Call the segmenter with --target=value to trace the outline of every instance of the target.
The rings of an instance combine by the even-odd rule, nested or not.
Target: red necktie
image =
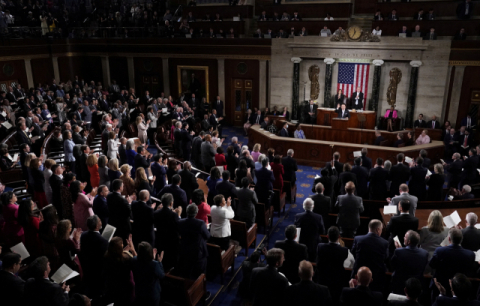
[[[462,146],[466,147],[467,146],[467,142],[468,136],[465,136],[464,141],[464,145]]]

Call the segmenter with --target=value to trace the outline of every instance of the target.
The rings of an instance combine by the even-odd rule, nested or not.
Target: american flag
[[[352,93],[356,91],[357,87],[361,87],[361,90],[364,94],[363,104],[364,110],[367,98],[369,71],[370,64],[346,63],[341,63],[340,61],[339,65],[338,76],[337,91],[341,89],[346,98],[351,98]]]

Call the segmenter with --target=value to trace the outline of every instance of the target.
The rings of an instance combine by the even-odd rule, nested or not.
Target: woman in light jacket
[[[84,231],[88,230],[86,222],[87,222],[88,217],[93,216],[93,202],[98,188],[93,188],[90,194],[83,194],[83,191],[87,183],[82,183],[79,181],[75,181],[70,184],[70,190],[72,197],[75,222],[76,227],[80,228]]]
[[[110,131],[108,136],[109,136],[108,144],[108,148],[107,153],[108,158],[112,159],[117,158],[118,151],[118,147],[115,138],[115,132],[111,131]]]
[[[148,138],[150,139],[150,143],[153,144],[154,142],[153,136],[157,128],[157,123],[158,117],[157,119],[157,114],[154,113],[154,110],[152,106],[148,106],[147,111],[147,118],[150,122],[148,132]]]
[[[147,120],[146,124],[143,123],[141,115],[136,118],[136,123],[138,131],[138,138],[140,139],[141,143],[147,143],[147,127],[150,122],[150,120]]]
[[[73,154],[73,149],[75,145],[75,144],[72,140],[72,135],[70,131],[64,131],[63,137],[64,141],[64,152],[65,156],[64,157],[65,163],[69,168],[70,171],[75,171],[75,158]]]
[[[108,158],[104,155],[103,155],[98,158],[98,172],[100,177],[99,186],[105,185],[106,186],[109,188],[110,188],[110,179],[108,173],[109,168],[107,166],[108,162]]]
[[[48,203],[52,203],[52,191],[49,180],[52,174],[51,167],[55,164],[56,164],[55,160],[49,159],[48,158],[45,162],[44,166],[44,170],[43,172],[45,181],[44,186],[44,188]]]

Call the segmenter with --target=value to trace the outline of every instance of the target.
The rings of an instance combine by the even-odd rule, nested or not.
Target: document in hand
[[[297,228],[296,231],[297,229],[297,237],[295,239],[296,242],[300,242],[299,241],[301,230],[301,228]]]
[[[29,257],[30,257],[30,255],[26,248],[22,242],[20,242],[20,243],[16,245],[11,247],[10,249],[11,251],[20,255],[22,261]]]
[[[10,129],[12,126],[13,125],[6,121],[1,124],[7,129]]]
[[[402,301],[407,300],[407,297],[402,295],[391,293],[390,293],[387,299],[389,301]]]
[[[397,235],[396,237],[395,235],[394,240],[396,242],[401,246],[402,246],[402,244],[399,239]]]
[[[35,141],[41,137],[39,136],[35,136],[30,138],[32,139],[30,140]]]
[[[390,214],[397,214],[397,206],[393,205],[385,205],[384,208],[383,214],[385,215]]]
[[[480,229],[480,223],[476,223],[478,224],[475,224],[475,228]]]
[[[78,272],[74,271],[66,265],[64,263],[55,273],[51,278],[55,283],[60,284],[64,283],[65,282],[74,277],[78,276],[79,274]]]
[[[116,228],[108,224],[107,225],[103,231],[102,236],[104,238],[110,242],[116,230]]]
[[[354,151],[353,153],[354,157],[361,157],[362,156],[361,151]]]
[[[427,176],[431,176],[432,174],[433,173],[429,170],[427,170]]]
[[[480,261],[480,250],[477,251],[473,253],[475,253],[475,262],[476,262]]]
[[[410,163],[413,161],[412,158],[405,156],[405,162]]]
[[[12,160],[14,162],[16,162],[19,155],[18,153],[15,153]]]
[[[442,241],[441,245],[442,247],[447,246],[451,243],[449,241],[449,237],[447,234],[447,237]]]
[[[451,228],[454,227],[461,222],[461,219],[457,211],[454,211],[452,214],[446,217],[444,217],[444,220],[443,220],[447,228]]]

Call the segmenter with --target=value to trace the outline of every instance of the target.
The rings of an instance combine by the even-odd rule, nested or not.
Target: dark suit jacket
[[[111,192],[107,197],[107,203],[110,216],[109,217],[109,224],[117,228],[116,229],[115,236],[119,236],[126,240],[131,232],[131,224],[130,220],[131,216],[131,209],[130,205],[126,199],[120,194],[116,192]]]
[[[183,169],[178,173],[181,177],[181,181],[180,188],[184,190],[186,194],[187,199],[187,203],[192,199],[192,195],[194,190],[198,188],[198,184],[195,175],[191,172],[185,169]]]
[[[318,243],[317,248],[316,265],[318,282],[323,285],[327,285],[330,287],[334,287],[338,290],[345,285],[344,280],[345,271],[344,266],[344,262],[348,256],[348,249],[345,247],[343,247],[336,243]]]
[[[299,242],[307,246],[309,254],[309,258],[312,262],[316,257],[316,247],[320,241],[319,236],[325,233],[325,228],[322,216],[313,212],[309,211],[304,211],[306,212],[296,214],[295,219],[295,224],[297,228],[301,228]]]
[[[109,214],[107,202],[106,198],[102,196],[97,194],[93,202],[93,208],[94,214],[98,216],[100,219],[102,223],[102,229],[104,229],[108,223],[109,218]]]
[[[118,149],[118,152],[120,157],[119,164],[121,164],[122,165],[127,163],[126,150],[124,146],[122,145],[120,145]]]
[[[428,253],[426,250],[416,247],[410,247],[405,247],[396,249],[391,259],[391,265],[393,270],[392,279],[392,292],[398,294],[404,294],[405,281],[411,277],[415,277],[422,281],[425,268],[428,262]],[[399,235],[399,240],[403,240]]]
[[[157,198],[161,198],[163,194],[167,193],[171,193],[173,195],[174,201],[174,208],[179,207],[177,206],[182,206],[182,216],[187,213],[186,212],[186,208],[188,204],[186,193],[186,192],[176,185],[174,185],[170,184],[166,186],[157,194]]]
[[[166,207],[163,208],[154,212],[154,225],[157,230],[155,236],[155,246],[159,252],[162,250],[168,249],[172,247],[178,247],[180,239],[180,235],[178,227],[178,222],[180,219],[177,214],[173,211]]]
[[[220,104],[217,103],[217,101],[214,102],[216,111],[217,111],[217,116],[221,117],[222,115],[223,117],[224,106],[224,102],[220,100]]]
[[[356,190],[357,195],[365,199],[368,195],[368,184],[369,174],[367,168],[363,166],[354,166],[351,171],[351,173],[355,174],[357,183],[355,184]]]
[[[132,228],[132,236],[134,241],[136,241],[136,246],[140,242],[145,241],[153,245],[154,241],[154,230],[153,209],[143,201],[136,201],[131,204],[132,215],[134,222]]]
[[[24,306],[26,305],[24,292],[24,288],[25,282],[21,278],[14,275],[9,272],[0,269],[0,290],[2,302],[5,305],[13,305]]]
[[[52,191],[55,190],[59,192],[56,192],[52,192],[52,205],[57,209],[57,213],[59,213],[60,217],[63,217],[62,212],[63,211],[58,212],[60,206],[61,208],[62,206],[61,194],[60,192],[63,182],[61,178],[54,174],[52,174],[49,180],[50,185],[52,189]]]
[[[377,136],[379,137],[376,137],[374,144],[374,145],[379,146],[380,146],[381,142],[385,140],[386,139],[382,136]]]
[[[307,281],[305,280],[288,287],[286,291],[287,303],[286,305],[292,305],[313,306],[322,305],[329,306],[333,305],[332,299],[329,291],[327,287],[322,285],[316,284],[312,281]]]
[[[441,283],[448,293],[450,290],[449,279],[453,278],[456,273],[462,273],[471,277],[475,262],[475,253],[460,246],[451,244],[451,245],[444,247],[438,247],[435,251],[429,263],[431,268],[435,269],[435,271],[430,284],[430,288],[436,287],[435,286],[433,278],[437,278],[437,281]]]
[[[316,104],[313,104],[313,111],[310,111],[310,105],[309,103],[306,107],[305,105],[304,113],[306,118],[316,118],[317,111],[318,107]],[[311,112],[315,115],[311,116],[307,113],[310,113]]]
[[[354,104],[356,103],[357,92],[353,92],[351,98],[351,108],[354,109],[363,109],[363,103],[364,95],[361,91],[359,94],[358,105]]]
[[[389,172],[389,177],[391,180],[390,192],[390,196],[393,196],[399,194],[399,187],[400,185],[405,183],[409,180],[410,174],[410,168],[406,165],[402,163],[403,164],[397,164],[391,167],[390,171]]]
[[[30,278],[25,284],[25,296],[27,301],[27,305],[45,306],[58,305],[68,305],[69,298],[68,293],[64,292],[61,286],[49,280],[45,279],[36,279]]]
[[[414,167],[410,169],[411,173],[411,177],[409,181],[409,193],[417,197],[419,201],[421,201],[425,200],[426,196],[426,181],[425,179],[428,169],[423,167],[417,166]]]
[[[236,198],[237,192],[237,190],[234,184],[228,181],[223,181],[223,180],[217,182],[215,190],[217,191],[217,194],[220,194],[224,196],[226,200],[230,197],[231,197],[233,204],[233,199]]]
[[[288,282],[286,278],[279,274],[279,273],[275,267],[268,266],[264,267],[254,268],[251,275],[250,290],[253,295],[253,306],[274,305],[280,305],[284,303],[285,292],[288,286]]]
[[[205,259],[208,257],[208,252],[206,242],[210,238],[210,234],[206,227],[205,223],[201,220],[189,217],[188,218],[182,219],[178,221],[178,225],[179,233],[181,237],[180,253],[180,257],[182,260],[193,261],[197,261]]]
[[[355,276],[359,268],[365,266],[369,267],[375,277],[371,284],[372,288],[383,288],[383,281],[385,277],[386,267],[384,261],[387,257],[388,241],[372,233],[361,236],[355,236],[351,252],[356,259],[352,273],[352,278]]]
[[[342,110],[339,110],[338,114],[338,118],[350,118],[350,115],[348,109],[345,109],[343,116],[342,115]]]
[[[343,172],[339,175],[335,188],[336,194],[340,194],[343,195],[346,193],[345,190],[345,185],[350,181],[352,181],[357,187],[357,178],[355,174],[351,172]]]
[[[387,197],[387,186],[386,182],[388,179],[388,171],[381,167],[379,167],[370,169],[369,178],[370,182],[369,186],[370,190],[369,194],[371,200],[385,200]]]
[[[338,174],[341,174],[343,171],[343,166],[344,164],[338,161],[334,161],[334,165],[333,165],[335,168]]]
[[[408,230],[412,230],[417,231],[419,227],[419,219],[413,216],[408,213],[405,214],[402,214],[392,217],[388,223],[386,228],[386,232],[389,237],[389,244],[390,256],[392,256],[395,249],[394,240],[393,240],[396,235],[403,244],[403,238]]]
[[[414,125],[414,127],[420,127],[422,128],[427,127],[427,122],[424,120],[423,120],[420,122],[419,120],[415,120]]]
[[[476,300],[469,300],[471,301],[466,300],[462,300],[456,297],[439,296],[436,300],[432,305],[433,306],[480,306],[480,301]]]
[[[377,306],[381,306],[383,301],[383,296],[381,292],[372,291],[369,287],[358,286],[355,288],[343,288],[340,299],[340,305],[343,306],[360,305]]]
[[[441,127],[438,121],[435,121],[435,129],[440,129]],[[429,121],[427,124],[427,128],[433,128],[432,125],[433,120]]]
[[[462,175],[463,162],[460,160],[456,161],[454,161],[445,167],[449,174],[449,180],[448,187],[458,188],[458,185],[461,179]]]
[[[96,285],[101,286],[99,289],[103,288],[103,283],[102,270],[104,255],[108,248],[108,244],[109,242],[98,233],[93,231],[87,231],[82,233],[80,238],[81,248],[80,252],[79,257],[86,282],[92,282]],[[105,223],[104,227],[107,225]],[[113,235],[116,236],[116,233]]]
[[[72,136],[72,140],[73,140],[75,144],[81,144],[81,145],[85,144],[86,140],[87,139],[85,139],[78,133],[74,132]]]
[[[307,247],[303,244],[301,244],[293,240],[279,240],[275,242],[275,248],[279,248],[285,251],[285,260],[283,264],[279,269],[279,272],[283,273],[287,277],[288,281],[292,284],[299,282],[300,278],[298,274],[298,270],[299,264],[302,260],[308,260]]]
[[[139,154],[136,154],[134,158],[134,165],[135,165],[134,169],[138,169],[140,167],[144,168],[146,170],[150,165],[150,159],[146,159],[143,155]]]
[[[445,175],[441,174],[433,173],[430,177],[426,182],[426,185],[430,186],[427,192],[427,201],[442,201],[445,199],[442,199],[443,195],[443,187],[445,180]]]
[[[254,114],[252,117],[253,117],[252,125],[253,124],[257,124],[257,120],[259,125],[260,124],[264,121],[263,115]]]
[[[288,130],[287,130],[284,128],[283,127],[280,131],[280,136],[285,137],[289,137],[289,133]]]
[[[269,191],[273,191],[273,183],[275,180],[273,173],[273,171],[271,171],[266,168],[262,167],[261,169],[257,170],[254,171],[257,179],[257,182],[255,186],[255,191],[257,195],[259,202],[263,203],[267,203],[266,204],[267,209],[270,206],[267,200],[269,196]]]
[[[284,171],[283,180],[286,181],[290,181],[291,185],[295,184],[296,180],[296,171],[298,170],[298,166],[296,160],[290,156],[286,156],[282,158],[282,164],[284,167]]]
[[[27,143],[30,147],[32,144],[32,142],[30,138],[26,136],[24,132],[19,129],[17,129],[16,137],[17,143],[21,144],[23,143]]]
[[[476,228],[473,226],[469,226],[463,229],[462,228],[463,239],[461,244],[464,249],[470,250],[475,252],[480,249],[480,230]]]
[[[309,197],[314,201],[314,205],[313,212],[322,216],[326,230],[327,229],[331,226],[330,225],[328,214],[330,213],[331,209],[331,198],[322,194],[316,194]]]
[[[347,194],[338,196],[336,205],[338,209],[337,225],[342,228],[356,230],[360,225],[360,215],[364,210],[363,202],[361,198],[352,194]]]
[[[362,166],[366,168],[369,171],[372,167],[372,162],[371,158],[366,157],[368,156],[363,155],[361,156],[362,162]]]

